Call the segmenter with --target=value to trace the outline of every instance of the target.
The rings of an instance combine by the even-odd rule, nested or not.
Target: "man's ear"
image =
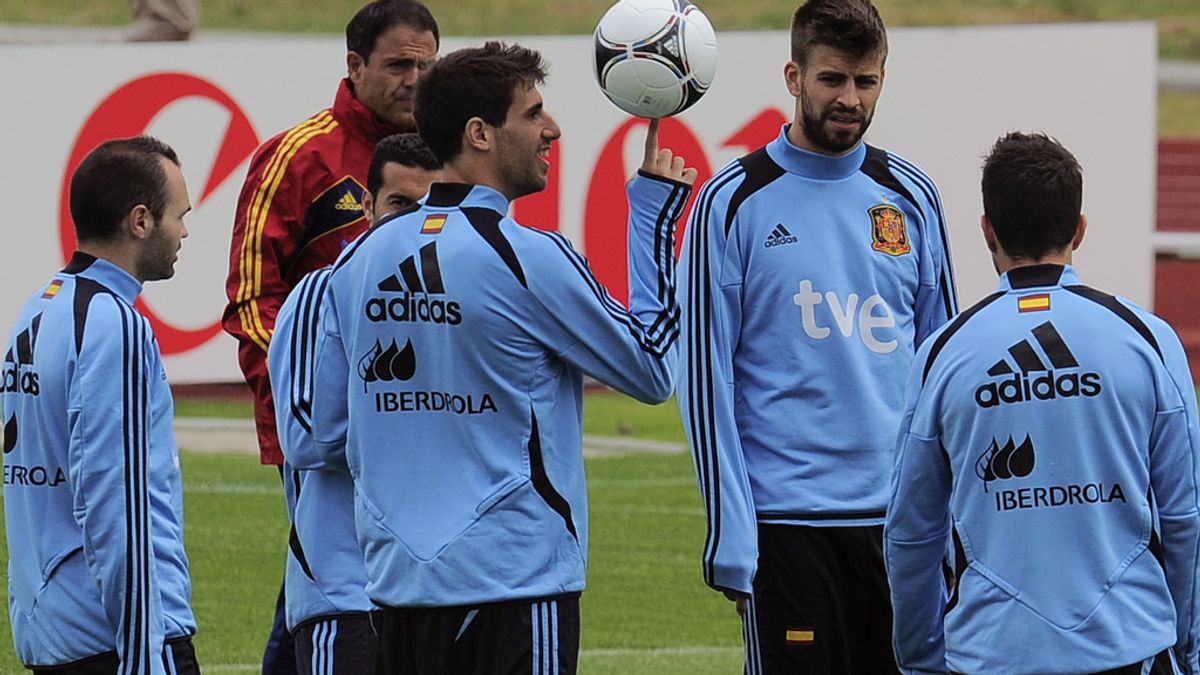
[[[989,251],[993,253],[997,253],[998,242],[993,228],[987,215],[981,215],[981,228],[985,242]]]
[[[1084,239],[1087,227],[1087,218],[1085,214],[1080,214],[1079,220],[1076,231],[1071,243],[1071,250],[1074,251],[1078,249]]]
[[[373,216],[374,201],[373,197],[368,190],[364,190],[362,197],[362,207],[368,226],[374,225],[374,214]]]
[[[130,211],[123,220],[122,227],[124,233],[134,240],[142,240],[148,237],[155,226],[154,220],[148,209],[145,205],[139,204]]]
[[[464,128],[463,141],[464,148],[471,147],[478,151],[483,152],[490,150],[494,139],[494,128],[479,117],[473,117],[467,121]]]
[[[794,97],[799,97],[801,93],[802,70],[799,64],[793,61],[789,61],[785,64],[783,74],[788,91]]]
[[[346,55],[347,67],[347,72],[351,82],[357,85],[361,77],[362,70],[365,65],[365,59],[356,52],[350,51]]]

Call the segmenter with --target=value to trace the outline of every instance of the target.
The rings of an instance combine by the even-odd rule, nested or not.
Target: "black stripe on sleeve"
[[[724,230],[727,238],[738,209],[743,202],[756,192],[785,174],[785,170],[772,160],[767,152],[765,146],[737,160],[743,169],[745,177],[731,197],[725,213]]]
[[[312,401],[315,390],[315,375],[316,342],[319,329],[320,307],[329,283],[330,268],[324,268],[303,278],[299,286],[292,292],[301,293],[291,323],[291,338],[289,360],[291,365],[292,379],[289,395],[289,402],[293,416],[305,431],[311,434]]]
[[[658,331],[652,333],[640,320],[614,299],[610,295],[605,287],[596,280],[585,259],[573,248],[568,240],[560,233],[529,229],[531,233],[549,238],[572,266],[606,312],[614,321],[627,327],[631,335],[638,343],[642,350],[655,356],[662,356],[671,348],[678,336],[679,311],[673,292],[663,299],[664,308],[650,325],[659,327]],[[665,320],[660,320],[666,314]]]
[[[80,354],[84,337],[88,311],[92,300],[97,294],[106,293],[111,293],[107,288],[95,281],[84,277],[76,277],[73,302],[74,320],[74,332],[76,355]]]
[[[888,157],[888,153],[884,150],[868,144],[866,157],[862,166],[861,171],[880,185],[899,194],[916,207],[918,204],[915,198],[903,183],[902,184],[892,171]]]
[[[883,150],[875,149],[878,153],[882,153],[885,166],[894,167],[898,173],[914,183],[926,198],[933,209],[941,240],[942,255],[945,262],[942,272],[941,286],[943,303],[948,317],[953,316],[957,306],[957,299],[954,295],[955,281],[953,276],[947,219],[935,184],[923,171],[903,158],[890,154]],[[906,194],[911,198],[911,193],[907,191],[900,194]],[[912,201],[916,208],[918,202]],[[899,180],[892,174],[894,180]],[[870,155],[871,146],[868,146]]]
[[[714,201],[720,192],[735,181],[745,177],[745,165],[734,162],[713,176],[702,189],[697,199],[691,219],[690,248],[684,252],[689,256],[690,274],[687,280],[689,304],[687,314],[689,338],[685,380],[690,403],[686,421],[692,440],[695,469],[705,506],[707,530],[702,566],[705,579],[710,586],[716,583],[715,564],[721,536],[721,520],[719,458],[716,449],[716,425],[713,407],[713,375],[711,361],[711,337],[709,322],[714,302],[712,296],[714,285],[709,247],[710,225]]]
[[[125,638],[122,671],[129,673],[139,673],[151,663],[150,626],[150,555],[149,500],[147,480],[148,440],[148,359],[146,348],[152,341],[146,320],[130,306],[113,297],[121,317],[123,346],[123,409],[125,496],[126,556]]]
[[[499,223],[503,219],[503,215],[491,209],[476,207],[467,207],[461,209],[468,221],[476,231],[496,252],[504,263],[523,287],[528,289],[526,278],[522,267],[510,243],[500,230]]]
[[[935,360],[950,338],[955,333],[975,314],[1005,295],[1005,292],[997,292],[985,298],[975,305],[961,313],[953,320],[949,326],[938,335],[931,348],[923,370],[922,383],[926,380]]]
[[[1116,297],[1093,288],[1081,285],[1065,286],[1064,289],[1094,302],[1109,310],[1131,326],[1154,350],[1161,360],[1165,363],[1163,354],[1151,330],[1133,311],[1119,301]]]

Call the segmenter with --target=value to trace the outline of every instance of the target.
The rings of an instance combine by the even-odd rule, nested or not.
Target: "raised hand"
[[[694,184],[697,178],[697,170],[692,167],[685,167],[685,159],[674,155],[670,149],[660,149],[658,145],[660,119],[649,119],[643,157],[642,171],[684,183],[690,186]]]

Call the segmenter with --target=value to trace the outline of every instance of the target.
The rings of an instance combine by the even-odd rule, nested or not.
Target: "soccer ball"
[[[678,114],[698,101],[712,84],[717,68],[718,54],[715,30],[702,11],[688,0],[619,0],[602,17],[594,33],[594,71],[602,91],[616,106],[633,115],[648,118],[659,118]]]

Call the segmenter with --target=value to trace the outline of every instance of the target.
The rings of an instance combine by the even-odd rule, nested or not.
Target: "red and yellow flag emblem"
[[[893,205],[884,203],[871,207],[868,211],[872,221],[872,249],[896,257],[910,252],[911,248],[907,232],[903,213]]]
[[[788,644],[810,644],[814,642],[815,638],[815,630],[808,628],[788,628],[785,635],[785,639]]]
[[[441,232],[443,228],[448,216],[444,215],[430,215],[426,217],[421,229],[421,234],[437,234]]]
[[[59,279],[54,279],[47,287],[41,297],[44,299],[51,299],[59,292],[63,284],[63,281]]]
[[[1050,296],[1046,293],[1038,294],[1019,297],[1017,301],[1018,311],[1022,313],[1040,311],[1046,311],[1050,309]]]

